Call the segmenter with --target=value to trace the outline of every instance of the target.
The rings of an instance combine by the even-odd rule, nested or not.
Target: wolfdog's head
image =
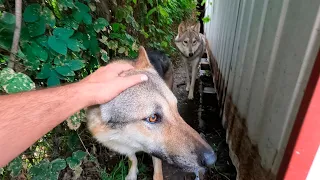
[[[176,38],[175,39],[175,43],[178,48],[182,54],[186,57],[193,57],[198,49],[199,49],[202,43],[202,40],[200,34],[200,23],[195,24],[190,26],[188,25],[183,21],[182,21],[179,26],[178,29],[178,34]]]
[[[140,73],[148,75],[148,81],[132,87],[126,90],[108,103],[93,107],[88,108],[87,115],[89,129],[95,138],[100,142],[109,148],[122,154],[129,155],[139,151],[143,151],[159,158],[179,167],[183,170],[193,172],[199,170],[203,170],[204,166],[211,165],[216,161],[216,155],[210,146],[203,140],[199,134],[186,123],[180,115],[177,108],[177,99],[152,66],[144,49],[140,47],[138,60],[134,63],[135,69],[125,73],[129,75]]]

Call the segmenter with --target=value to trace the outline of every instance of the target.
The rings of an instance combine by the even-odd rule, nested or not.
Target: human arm
[[[145,75],[137,75],[124,77],[118,76],[122,72],[134,68],[128,64],[117,64],[115,63],[101,68],[86,78],[79,82],[63,86],[39,90],[0,96],[0,167],[2,167],[25,150],[40,138],[56,126],[73,114],[81,109],[91,105],[104,103],[109,101],[127,88],[148,79]]]

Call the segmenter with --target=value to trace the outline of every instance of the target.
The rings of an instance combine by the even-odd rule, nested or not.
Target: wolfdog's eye
[[[152,123],[157,123],[155,122],[159,121],[160,118],[159,117],[157,114],[154,114],[150,116],[145,119],[146,121]]]
[[[198,41],[194,40],[193,43],[194,44]]]
[[[189,41],[184,41],[185,44],[189,43],[187,42]]]

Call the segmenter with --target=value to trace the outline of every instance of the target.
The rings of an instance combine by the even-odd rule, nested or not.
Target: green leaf
[[[68,39],[67,44],[68,48],[73,51],[78,52],[82,49],[79,48],[83,45],[77,40],[75,39]]]
[[[66,120],[67,122],[67,126],[68,126],[70,130],[77,130],[81,125],[81,123],[85,117],[84,113],[80,111],[78,112],[77,112],[71,116]]]
[[[68,157],[66,160],[67,163],[70,168],[74,170],[75,168],[81,164],[81,161],[77,160],[79,159],[75,159],[72,157]]]
[[[47,40],[48,42],[48,37],[45,35],[41,36],[40,36],[36,38],[36,42],[43,47],[47,47],[46,48],[48,47]]]
[[[161,15],[165,17],[169,17],[169,15],[167,11],[161,6],[159,4],[158,8],[159,6],[159,11]]]
[[[87,13],[84,13],[82,14],[83,18],[83,22],[87,25],[93,24],[92,23],[92,19],[91,15]]]
[[[202,7],[206,2],[206,0],[202,0],[201,5]]]
[[[46,79],[50,77],[51,71],[50,67],[52,67],[48,64],[44,64],[44,65],[41,69],[41,71],[37,74],[36,79]]]
[[[7,92],[8,94],[20,92],[27,91],[34,89],[35,89],[35,85],[33,81],[32,81],[30,77],[22,73],[16,73],[13,77],[6,82],[6,84],[3,84],[2,87],[6,93]]]
[[[47,80],[47,83],[48,87],[52,87],[55,86],[60,85],[60,80],[56,71],[52,70],[54,71],[51,71],[50,76]]]
[[[109,23],[106,19],[102,18],[98,18],[94,23],[93,25],[94,29],[96,32],[105,31],[106,28],[105,27],[109,25]]]
[[[39,178],[43,179],[47,179],[44,177],[48,176],[48,172],[51,165],[49,161],[46,158],[44,161],[43,159],[40,163],[35,165],[30,168],[29,172],[33,177],[39,176],[41,176],[37,178],[39,179]],[[32,178],[34,179],[36,178]]]
[[[57,56],[56,58],[55,56],[54,63],[56,65],[63,65],[61,64],[65,63],[66,59],[65,56]]]
[[[125,48],[124,47],[120,47],[118,51],[120,54],[124,53],[125,52]]]
[[[7,82],[15,76],[15,71],[13,69],[9,68],[4,68],[4,69],[0,71],[0,86],[4,86],[2,85],[7,84]]]
[[[75,5],[78,10],[82,12],[89,12],[90,10],[90,8],[86,5],[82,3],[78,2],[76,2]]]
[[[71,28],[77,30],[79,26],[79,24],[75,19],[68,17],[64,19],[63,22],[65,25],[65,27]]]
[[[54,35],[58,38],[63,40],[67,40],[74,34],[74,30],[69,28],[55,28],[53,32],[53,36]]]
[[[95,10],[96,12],[96,8],[95,4],[91,3],[87,4],[89,5],[90,10],[94,12]]]
[[[40,63],[39,57],[36,56],[33,50],[32,45],[28,45],[25,49],[26,57],[25,64],[28,68],[32,70],[36,70],[39,67]]]
[[[148,0],[148,2],[151,6],[152,8],[153,4],[153,0]]]
[[[113,40],[109,41],[107,45],[108,47],[109,48],[113,50],[116,50],[118,47],[118,41],[114,41]]]
[[[40,4],[29,4],[31,5],[27,6],[23,14],[23,20],[26,22],[35,22],[39,19],[40,15],[40,11],[41,7]]]
[[[76,71],[81,69],[85,66],[83,62],[84,61],[78,60],[72,60],[67,63],[67,64],[70,68],[71,70]]]
[[[168,47],[168,43],[166,41],[162,41],[161,43],[161,47],[165,47],[164,48]]]
[[[32,51],[35,56],[39,58],[39,60],[44,61],[46,61],[48,58],[48,54],[46,50],[44,49],[39,45],[35,42],[33,41],[30,46],[31,49],[32,47]]]
[[[55,16],[54,15],[51,10],[47,7],[44,7],[42,12],[42,16],[45,22],[51,26],[52,27],[54,27],[56,22]]]
[[[115,32],[119,32],[120,28],[120,24],[118,23],[114,23],[110,26],[112,26],[112,30]]]
[[[72,15],[75,20],[80,23],[83,19],[83,16],[81,12],[79,11],[73,11]]]
[[[107,45],[108,39],[108,37],[103,35],[102,35],[101,39],[99,39],[100,42],[106,45]]]
[[[132,1],[135,5],[137,2],[137,0],[132,0]]]
[[[100,51],[101,55],[101,59],[105,62],[108,62],[109,61],[109,57],[107,52],[105,50],[101,49]]]
[[[206,23],[210,21],[210,17],[209,16],[205,16],[207,17],[202,18],[203,23]]]
[[[40,20],[36,22],[28,24],[27,28],[28,28],[29,33],[31,37],[34,37],[44,34],[46,29],[46,25],[44,19],[42,18],[40,18]]]
[[[59,4],[58,5],[60,9],[61,10],[65,9],[66,10],[68,8],[73,8],[74,7],[73,0],[59,0]]]
[[[66,168],[66,161],[64,159],[58,158],[56,159],[51,162],[52,168],[51,170],[57,172],[58,172]]]
[[[148,19],[150,15],[152,15],[156,10],[157,12],[157,8],[155,7],[150,10],[148,12],[146,16]]]
[[[70,150],[74,151],[74,150],[79,148],[80,147],[80,143],[81,143],[79,138],[76,132],[75,131],[71,131],[69,135],[68,134],[68,139],[67,144],[70,149]]]
[[[88,154],[86,152],[79,150],[77,151],[72,153],[72,157],[77,160],[79,161],[83,160],[83,158]]]
[[[88,13],[90,10],[90,8],[86,5],[82,3],[78,2],[75,3],[76,8],[73,12],[72,15],[75,20],[79,22],[83,21],[86,25],[92,24],[92,18],[90,14]]]
[[[89,49],[91,54],[95,56],[100,50],[98,42],[99,41],[95,38],[91,38],[90,41],[90,45]]]
[[[15,177],[19,175],[23,166],[22,165],[22,160],[20,156],[18,156],[18,157],[14,159],[14,160],[10,162],[8,166],[8,170],[11,171],[11,176]]]
[[[0,14],[1,15],[2,15],[0,19],[0,23],[1,21],[7,24],[13,24],[11,25],[15,24],[15,15],[7,12],[3,12],[3,14]]]
[[[60,54],[65,55],[67,54],[67,46],[64,41],[61,40],[56,38],[55,36],[50,36],[48,40],[48,46],[55,51]]]
[[[60,74],[64,76],[73,76],[76,74],[67,66],[59,66],[54,69]]]

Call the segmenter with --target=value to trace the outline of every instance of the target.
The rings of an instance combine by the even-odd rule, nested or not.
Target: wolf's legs
[[[152,155],[153,165],[154,169],[153,180],[163,180],[162,165],[162,161],[159,159],[153,156]]]
[[[137,166],[138,164],[137,158],[135,154],[131,155],[128,155],[129,161],[130,159],[131,164],[128,175],[127,175],[125,179],[128,180],[137,180],[138,168]]]
[[[200,62],[200,58],[198,59],[196,59],[191,62],[192,68],[192,74],[191,83],[189,91],[188,99],[192,100],[194,97],[194,87],[197,76],[197,72],[198,72],[197,70],[199,62]]]
[[[189,91],[190,85],[190,78],[189,69],[189,65],[186,58],[182,57],[182,58],[184,62],[185,69],[186,73],[186,91]]]

